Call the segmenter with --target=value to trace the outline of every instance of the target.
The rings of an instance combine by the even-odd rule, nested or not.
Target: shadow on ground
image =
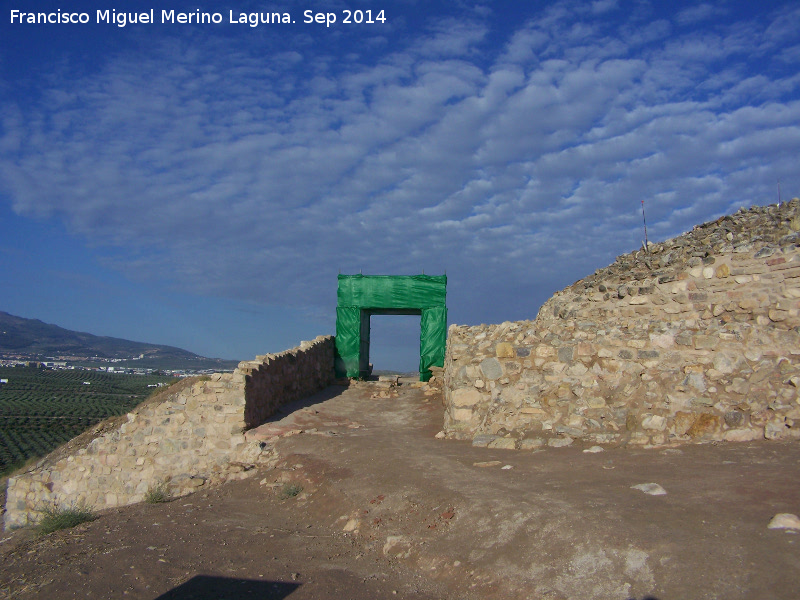
[[[198,575],[175,588],[159,596],[155,600],[219,600],[225,598],[252,598],[260,600],[281,600],[287,597],[299,588],[301,584],[270,581],[265,581]]]
[[[342,395],[349,387],[345,385],[332,385],[317,393],[311,396],[280,406],[272,416],[265,420],[263,424],[275,423],[280,421],[288,415],[306,408],[326,402]]]

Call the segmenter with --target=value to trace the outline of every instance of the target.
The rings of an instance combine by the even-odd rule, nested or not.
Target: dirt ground
[[[796,599],[800,588],[800,534],[766,526],[776,513],[800,513],[800,444],[769,442],[688,446],[660,449],[616,448],[590,454],[575,446],[529,453],[472,447],[469,443],[435,439],[442,422],[441,397],[408,384],[388,390],[376,383],[359,383],[348,388],[334,387],[291,407],[251,434],[274,448],[279,458],[274,469],[257,469],[249,479],[209,488],[165,504],[143,504],[103,512],[96,521],[38,538],[30,530],[0,533],[0,597],[23,598],[260,599],[387,598],[588,599]],[[632,486],[657,483],[666,493],[655,496]]]

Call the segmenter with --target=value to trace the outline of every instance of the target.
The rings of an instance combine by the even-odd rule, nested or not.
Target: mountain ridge
[[[0,310],[0,355],[11,355],[24,356],[32,360],[40,360],[45,357],[72,357],[86,359],[132,360],[152,362],[210,363],[209,368],[234,368],[237,361],[204,357],[178,347],[142,342],[107,336],[98,336],[90,333],[74,331],[36,319],[27,319]]]

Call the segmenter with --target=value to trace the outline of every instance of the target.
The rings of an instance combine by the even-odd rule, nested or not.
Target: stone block
[[[528,438],[519,441],[518,446],[519,450],[535,450],[540,448],[545,445],[545,440],[538,438]]]
[[[535,356],[541,358],[547,358],[552,357],[556,355],[556,349],[552,346],[543,344],[536,347],[535,352]]]
[[[777,440],[788,436],[789,430],[788,425],[781,420],[774,419],[768,422],[764,429],[764,438],[770,440]]]
[[[720,427],[720,420],[718,416],[706,413],[702,413],[696,416],[698,417],[687,431],[687,433],[690,437],[695,438],[707,437],[716,433]]]
[[[698,350],[708,349],[712,349],[716,348],[720,340],[716,337],[708,335],[695,335],[693,338],[694,347]]]
[[[503,369],[501,363],[494,357],[484,359],[480,364],[480,368],[484,378],[490,381],[498,380],[503,374]]]
[[[664,431],[666,428],[666,418],[660,415],[649,415],[644,417],[642,421],[642,428],[647,430],[658,431]]]
[[[482,400],[482,395],[477,389],[471,388],[460,388],[453,391],[450,395],[450,401],[452,405],[460,408],[467,407],[473,407]]]
[[[789,317],[789,311],[773,309],[768,310],[768,316],[771,322],[781,322],[786,321]]]
[[[451,415],[452,413],[453,420],[463,422],[469,422],[473,420],[474,413],[471,409],[463,408],[452,410]]]
[[[672,430],[675,435],[680,436],[685,435],[694,424],[698,415],[694,413],[680,411],[675,414],[673,421],[673,425]]]
[[[607,404],[605,399],[600,397],[590,397],[586,399],[588,408],[593,409],[598,409],[606,407]]]
[[[486,447],[492,442],[498,438],[499,436],[495,434],[479,434],[474,436],[472,440],[472,446],[479,447]]]
[[[570,364],[573,362],[574,354],[574,348],[569,346],[565,346],[558,349],[558,357],[559,361],[563,363]]]
[[[550,438],[547,443],[547,445],[554,448],[565,447],[571,445],[574,441],[574,439],[569,437],[565,437],[561,438]]]
[[[512,358],[516,356],[515,348],[511,344],[506,342],[502,342],[497,344],[495,351],[497,358]]]
[[[747,442],[763,438],[763,430],[747,429],[733,429],[725,432],[723,435],[723,440],[731,442]]]
[[[488,448],[506,449],[510,449],[512,450],[516,449],[516,440],[513,438],[503,437],[499,437],[488,443]]]

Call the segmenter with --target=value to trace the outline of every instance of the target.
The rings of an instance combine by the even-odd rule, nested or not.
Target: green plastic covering
[[[416,275],[412,276],[386,276],[338,275],[336,339],[336,372],[339,377],[365,377],[369,375],[370,316],[374,314],[420,314],[420,381],[427,381],[431,375],[430,366],[444,366],[444,359],[447,329],[446,288],[447,276]]]

